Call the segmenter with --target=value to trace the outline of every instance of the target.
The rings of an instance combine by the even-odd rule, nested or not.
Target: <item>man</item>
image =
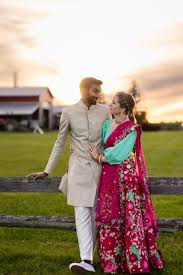
[[[47,165],[44,172],[42,172],[31,174],[35,178],[45,177],[50,174],[63,151],[68,133],[70,133],[71,141],[72,153],[69,160],[67,191],[67,203],[74,206],[75,212],[75,217],[78,241],[79,245],[81,261],[80,263],[72,263],[69,267],[72,272],[82,272],[84,271],[95,272],[93,265],[93,254],[96,238],[95,217],[97,190],[101,168],[101,165],[93,159],[89,152],[89,145],[92,144],[99,148],[101,143],[102,127],[104,121],[111,117],[108,107],[97,103],[101,90],[102,81],[88,76],[81,81],[80,86],[81,100],[77,103],[71,106],[64,108],[60,121],[60,126],[57,138]]]

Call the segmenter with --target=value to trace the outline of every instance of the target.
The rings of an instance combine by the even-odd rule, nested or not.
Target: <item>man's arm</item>
[[[48,162],[44,171],[42,172],[41,172],[34,173],[28,176],[32,176],[35,179],[41,178],[45,178],[52,171],[58,160],[62,152],[63,152],[66,141],[67,135],[69,131],[69,121],[68,114],[63,110],[60,120],[60,124],[58,133],[56,141],[53,148]]]
[[[53,148],[48,162],[44,171],[45,173],[50,174],[57,162],[64,149],[68,132],[69,132],[69,120],[67,112],[63,110],[60,121],[60,124],[58,133],[56,141]]]

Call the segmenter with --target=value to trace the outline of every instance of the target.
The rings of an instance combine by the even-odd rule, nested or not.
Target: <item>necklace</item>
[[[126,119],[121,120],[123,121],[117,122],[115,120],[111,123],[110,128],[112,131],[116,129],[114,128],[116,128],[121,124],[124,122],[129,120],[129,118],[124,118]]]
[[[115,124],[121,124],[126,121],[129,120],[127,117],[121,121],[117,122],[118,121],[114,120]]]

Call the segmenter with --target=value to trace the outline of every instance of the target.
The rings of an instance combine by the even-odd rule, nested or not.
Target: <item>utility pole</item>
[[[17,86],[17,79],[18,73],[17,72],[13,72],[13,85],[15,89]]]

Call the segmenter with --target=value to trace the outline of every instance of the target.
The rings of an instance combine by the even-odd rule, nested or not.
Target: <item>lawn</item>
[[[76,233],[59,230],[16,228],[0,228],[0,274],[70,274],[68,267],[69,263],[79,260],[79,254],[77,242]],[[35,171],[40,171],[44,169],[56,136],[55,131],[44,135],[38,135],[30,133],[0,133],[0,150],[1,154],[0,167],[0,176],[23,176]],[[182,167],[183,159],[183,149],[182,144],[183,136],[183,132],[149,132],[143,134],[143,145],[147,162],[148,172],[150,176],[183,176],[183,171]],[[73,207],[66,205],[65,195],[58,193],[0,193],[0,205],[1,213],[16,215],[47,215],[74,216]],[[183,267],[182,263],[183,255],[182,245],[183,241],[183,232],[177,232],[175,233],[162,233],[158,241],[159,246],[163,254],[165,261],[165,267],[164,271],[151,273],[156,274],[183,275]],[[165,218],[172,217],[183,218],[183,196],[153,196],[153,198],[158,218]],[[67,168],[67,161],[69,157],[69,138],[64,153],[52,174],[54,176],[58,176],[63,175]],[[97,270],[96,274],[103,274],[98,263],[97,253],[95,253],[95,263],[97,263]]]
[[[61,230],[17,228],[0,228],[0,274],[22,274],[70,274],[68,267],[69,263],[79,260],[79,254],[76,235],[76,232],[68,232]],[[66,200],[64,194],[44,193],[0,193],[0,205],[1,213],[16,215],[47,215],[74,216],[73,207],[66,205]],[[182,249],[183,237],[183,232],[178,232],[174,233],[161,233],[158,243],[165,260],[165,270],[161,272],[154,272],[151,274],[168,274],[183,275],[183,269],[182,263],[183,253]],[[183,218],[183,207],[182,209],[183,200],[183,196],[154,196],[153,198],[158,218],[171,217]],[[97,263],[97,274],[103,274],[98,263],[97,253],[95,253],[95,263]]]
[[[23,176],[36,171],[40,171],[44,169],[50,154],[53,145],[56,138],[56,132],[49,132],[44,135],[40,135],[29,133],[10,133],[0,132],[0,176]],[[177,131],[165,132],[144,132],[142,140],[147,164],[148,174],[151,176],[183,176],[183,169],[182,165],[183,161],[183,148],[182,144],[183,140],[183,132]],[[69,156],[69,138],[68,138],[65,150],[60,160],[53,171],[52,176],[58,176],[63,175],[67,168],[67,163]]]

